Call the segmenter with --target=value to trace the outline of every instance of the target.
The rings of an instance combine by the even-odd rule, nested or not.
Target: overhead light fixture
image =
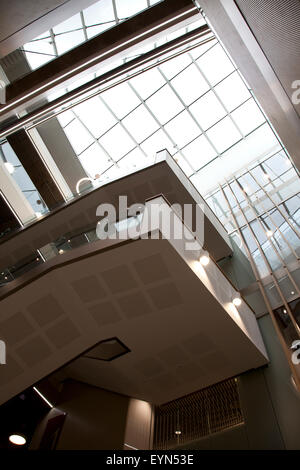
[[[177,435],[181,435],[181,431],[180,430],[176,430],[175,433]]]
[[[273,233],[273,231],[271,230],[267,230],[266,234],[268,238],[272,237]]]
[[[242,303],[242,301],[241,297],[239,293],[238,293],[234,295],[232,299],[232,302],[235,307],[239,307]]]
[[[64,252],[64,250],[63,249],[59,249],[58,253],[61,254],[65,253]]]
[[[19,434],[13,434],[9,436],[9,441],[14,444],[16,445],[20,445],[20,446],[25,444],[26,443],[26,439],[23,435]]]
[[[15,170],[15,168],[13,164],[9,162],[5,162],[4,164],[7,170],[10,174],[13,174]]]
[[[291,291],[291,295],[294,295],[296,293],[293,291]]]
[[[207,266],[209,264],[210,260],[209,254],[205,251],[204,250],[200,256],[199,261],[202,266]]]

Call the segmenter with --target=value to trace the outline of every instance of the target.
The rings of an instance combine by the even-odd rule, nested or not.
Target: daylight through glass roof
[[[125,172],[140,168],[152,163],[157,151],[166,148],[198,189],[203,196],[209,192],[224,175],[241,169],[250,162],[268,156],[280,150],[281,146],[270,126],[240,74],[220,43],[215,38],[213,41],[200,45],[139,75],[111,88],[59,115],[58,118],[75,152],[89,176],[95,180],[95,184],[120,176]]]
[[[134,15],[164,0],[160,0],[123,0],[100,0],[63,22],[40,35],[24,45],[22,49],[24,50],[27,60],[32,70],[41,66],[97,35],[116,25]]]

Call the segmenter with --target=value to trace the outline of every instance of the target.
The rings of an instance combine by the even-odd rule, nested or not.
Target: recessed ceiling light
[[[296,293],[293,291],[291,291],[291,295],[294,295]]]
[[[267,230],[266,234],[268,238],[269,236],[269,238],[272,237],[273,233],[273,231],[271,230]]]
[[[9,441],[14,444],[17,445],[23,445],[27,442],[26,441],[25,437],[19,434],[13,434],[9,436]]]
[[[207,252],[203,252],[199,259],[200,264],[203,266],[207,266],[209,264],[210,260],[209,256]]]

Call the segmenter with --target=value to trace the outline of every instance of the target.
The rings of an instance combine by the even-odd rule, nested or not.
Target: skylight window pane
[[[118,162],[118,166],[124,171],[130,171],[134,170],[137,171],[137,170],[145,167],[146,165],[151,163],[151,159],[146,157],[143,153],[139,148],[136,148]]]
[[[120,158],[128,152],[135,147],[135,144],[122,127],[119,124],[113,128],[104,135],[99,141],[110,155],[111,155],[114,160],[118,160]]]
[[[55,58],[55,53],[52,42],[50,36],[48,38],[41,40],[33,41],[28,43],[24,45],[24,50],[29,64],[32,69],[35,69]]]
[[[122,169],[120,169],[117,165],[113,164],[111,164],[111,165],[107,171],[105,171],[101,177],[101,181],[107,182],[106,181],[117,179],[120,178],[123,174],[124,173]]]
[[[193,64],[174,78],[171,83],[184,101],[186,105],[188,105],[198,98],[209,89],[207,82],[205,81],[195,65]]]
[[[119,119],[123,117],[139,105],[140,101],[135,94],[131,89],[127,83],[124,83],[112,88],[101,95],[104,100],[116,115]]]
[[[112,26],[115,21],[115,17],[113,7],[112,0],[101,0],[82,11],[83,13],[86,26],[90,26],[101,23],[105,23],[114,22],[107,25],[107,27]]]
[[[288,158],[285,153],[282,152],[281,151],[264,162],[264,166],[269,169],[270,169],[270,171],[278,176],[287,171],[290,167],[290,162]]]
[[[91,26],[87,27],[87,33],[88,39],[92,38],[96,36],[106,30],[113,26],[114,26],[115,23],[107,23],[107,24],[96,26]]]
[[[83,30],[78,30],[80,31],[76,31],[67,33],[57,36],[55,36],[55,40],[57,47],[58,54],[60,55],[72,49],[83,42],[85,41]]]
[[[215,87],[216,92],[224,104],[228,111],[231,111],[245,101],[251,97],[250,93],[239,74],[235,72]]]
[[[116,1],[116,5],[118,18],[126,18],[134,15],[142,10],[147,8],[147,1],[145,0],[114,0]]]
[[[231,172],[234,172],[239,169],[243,168],[250,163],[277,151],[280,149],[280,145],[269,125],[266,122],[265,124],[250,134],[244,139],[228,150],[223,154],[232,168]],[[264,180],[264,185],[266,181]]]
[[[224,151],[239,140],[242,138],[240,134],[228,116],[221,121],[207,131],[207,135],[212,142],[216,148],[220,153]]]
[[[167,61],[161,65],[160,64],[160,68],[166,77],[166,78],[171,79],[186,67],[190,64],[192,63],[191,58],[186,54],[182,54],[172,59]]]
[[[146,137],[150,136],[159,127],[157,123],[148,111],[142,104],[137,109],[128,115],[123,121],[124,126],[126,127],[133,136],[139,143],[146,139]]]
[[[70,31],[76,30],[77,29],[82,28],[82,24],[80,14],[78,13],[65,21],[54,27],[53,30],[54,34],[64,33]]]
[[[196,171],[202,167],[218,155],[205,136],[201,134],[201,136],[187,146],[183,149],[183,153],[194,170]]]
[[[75,119],[75,118],[74,114],[70,111],[68,110],[58,115],[57,117],[62,127],[64,127],[70,123],[71,121]]]
[[[68,125],[64,129],[65,132],[76,154],[80,153],[88,147],[93,141],[93,139],[82,125],[78,120],[74,120]]]
[[[162,124],[163,124],[169,120],[177,114],[183,109],[183,106],[170,87],[166,85],[147,100],[147,104],[151,110]]]
[[[140,96],[144,99],[148,98],[152,94],[160,88],[166,83],[164,79],[161,74],[156,70],[158,69],[153,68],[148,71],[141,74],[137,76],[130,80],[130,82],[136,90]]]
[[[168,123],[165,128],[168,133],[173,138],[179,149],[185,145],[192,140],[201,133],[199,128],[190,116],[187,111],[185,111]]]
[[[161,130],[160,130],[146,140],[141,146],[141,147],[149,157],[155,156],[156,153],[160,151],[165,149],[168,150],[171,155],[175,153],[176,150],[174,148],[172,143],[165,133]]]
[[[190,106],[190,110],[195,117],[198,121],[201,127],[205,130],[210,127],[226,115],[226,112],[212,91],[207,93],[195,103]]]
[[[101,101],[98,97],[94,97],[76,106],[74,110],[80,118],[93,134],[97,138],[101,136],[105,132],[118,122],[107,108]]]
[[[247,134],[256,128],[265,121],[265,119],[262,113],[257,105],[253,99],[244,104],[236,110],[232,112],[232,116],[238,126],[244,134]]]
[[[100,177],[103,171],[110,167],[112,163],[97,143],[95,143],[82,153],[79,158],[84,168],[90,176],[92,178],[96,178]]]
[[[212,39],[212,40],[206,43],[202,44],[197,47],[193,48],[189,53],[195,60],[197,59],[205,53],[210,49],[216,44],[217,44],[217,40],[216,39]]]
[[[252,176],[248,173],[247,173],[239,178],[238,179],[243,188],[246,192],[248,196],[259,190],[259,186],[256,183]]]
[[[234,67],[230,60],[219,43],[207,52],[201,57],[197,61],[198,64],[208,80],[213,85],[217,83],[228,75],[234,71]]]

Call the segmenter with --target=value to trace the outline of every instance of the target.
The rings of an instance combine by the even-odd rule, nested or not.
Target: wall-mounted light
[[[16,445],[20,445],[20,446],[25,444],[26,443],[26,439],[23,435],[19,434],[13,434],[9,436],[9,441],[14,444]]]
[[[207,266],[209,264],[210,260],[210,258],[208,252],[204,251],[203,251],[200,256],[199,261],[202,266]]]
[[[232,298],[232,302],[235,307],[239,307],[242,303],[241,295],[239,293],[235,293],[237,294],[234,294]]]

